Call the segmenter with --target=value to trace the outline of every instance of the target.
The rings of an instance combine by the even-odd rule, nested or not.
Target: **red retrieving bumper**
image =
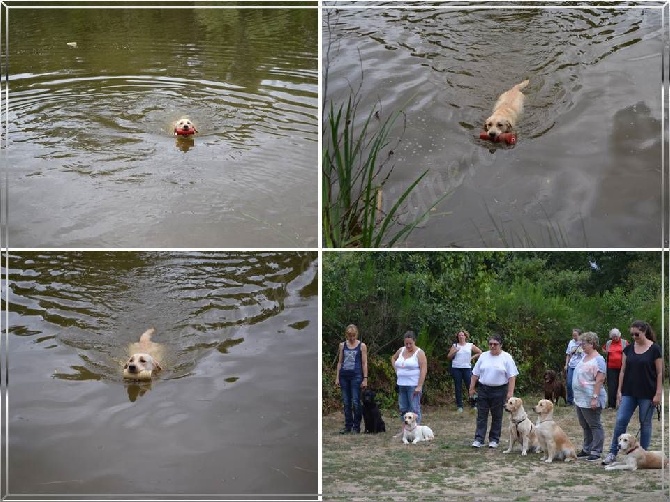
[[[516,133],[502,133],[498,135],[498,136],[494,138],[490,137],[488,133],[483,130],[480,134],[480,139],[494,142],[498,142],[503,141],[509,145],[514,145],[516,142]]]

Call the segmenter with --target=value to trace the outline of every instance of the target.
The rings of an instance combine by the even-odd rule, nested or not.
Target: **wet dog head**
[[[174,129],[175,133],[179,132],[183,134],[188,133],[194,133],[198,131],[195,126],[190,119],[186,117],[182,117],[182,118],[178,120],[175,124]]]
[[[137,353],[132,355],[124,366],[124,374],[127,373],[130,375],[139,375],[143,371],[159,371],[161,368],[157,361],[149,354],[145,353]]]
[[[490,138],[495,139],[499,134],[504,133],[508,133],[513,132],[513,126],[509,120],[501,116],[495,114],[487,118],[484,125],[484,129],[488,134]]]

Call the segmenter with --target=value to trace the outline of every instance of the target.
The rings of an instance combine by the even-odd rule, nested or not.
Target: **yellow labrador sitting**
[[[493,114],[485,120],[484,129],[488,134],[491,139],[495,140],[500,133],[512,133],[519,117],[523,110],[524,94],[520,91],[530,83],[527,79],[500,95],[494,107]]]
[[[502,453],[511,453],[514,445],[518,441],[521,445],[522,449],[521,454],[525,456],[530,446],[535,452],[540,447],[534,425],[527,415],[524,408],[522,398],[511,397],[504,405],[505,410],[510,412],[509,435],[509,448]]]
[[[417,424],[418,414],[411,412],[406,412],[403,417],[404,424],[402,441],[406,444],[411,443],[415,444],[421,441],[426,441],[434,439],[434,433],[428,426],[424,426]]]
[[[151,341],[151,337],[156,331],[152,328],[146,331],[142,334],[138,343],[134,343],[130,345],[129,350],[131,357],[124,366],[123,373],[124,378],[137,380],[150,379],[153,374],[161,370],[161,366],[159,362],[163,357],[163,349],[162,345]]]
[[[607,470],[629,470],[633,471],[638,469],[660,469],[664,466],[667,468],[669,464],[663,453],[659,451],[645,451],[639,444],[636,437],[630,434],[624,433],[619,436],[618,441],[619,451],[625,455],[624,462],[614,462],[604,467]]]
[[[553,402],[542,398],[538,403],[535,409],[539,416],[537,423],[535,428],[540,445],[546,456],[541,459],[550,464],[555,459],[562,459],[566,461],[577,460],[575,448],[573,444],[559,425],[554,422],[553,415]]]

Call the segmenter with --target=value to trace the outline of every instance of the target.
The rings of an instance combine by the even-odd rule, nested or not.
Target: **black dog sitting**
[[[362,394],[363,412],[363,417],[365,425],[365,433],[374,433],[385,432],[385,424],[382,418],[381,413],[375,400],[376,392],[370,389],[365,389]]]

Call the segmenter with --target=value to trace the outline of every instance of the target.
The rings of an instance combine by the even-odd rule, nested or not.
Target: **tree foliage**
[[[427,403],[437,404],[452,399],[452,386],[446,354],[458,330],[469,330],[473,342],[485,351],[488,336],[495,332],[503,336],[505,350],[512,354],[520,370],[517,387],[521,393],[540,390],[543,371],[547,369],[562,369],[572,328],[577,327],[598,333],[601,344],[605,344],[610,328],[617,327],[625,334],[630,323],[636,319],[646,320],[659,332],[661,325],[661,252],[504,252],[482,251],[478,252],[368,252],[324,253],[322,327],[324,384],[334,379],[338,343],[342,341],[345,326],[351,323],[358,325],[362,340],[368,345],[370,364],[370,384],[393,395],[395,383],[389,357],[401,346],[404,332],[410,328],[420,335],[418,345],[425,350],[429,361],[429,375],[424,393]],[[324,405],[336,404],[337,392],[324,392]]]

